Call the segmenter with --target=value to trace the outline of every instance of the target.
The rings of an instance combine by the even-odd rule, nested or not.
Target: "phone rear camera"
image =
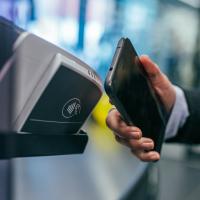
[[[108,70],[112,71],[113,67],[109,67],[111,68]]]

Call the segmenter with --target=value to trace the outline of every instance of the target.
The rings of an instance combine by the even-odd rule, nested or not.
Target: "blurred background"
[[[65,49],[80,58],[97,71],[103,81],[111,63],[115,48],[120,37],[129,37],[134,45],[139,55],[148,54],[168,76],[173,83],[182,87],[189,88],[200,86],[200,0],[194,0],[78,0],[0,0],[0,15],[11,20],[21,27]],[[12,159],[12,199],[17,200],[41,200],[46,199],[50,200],[73,199],[101,200],[128,199],[158,199],[162,200],[197,199],[200,194],[200,150],[198,146],[189,146],[173,144],[164,144],[161,161],[155,164],[142,163],[132,156],[128,149],[117,144],[112,134],[105,126],[105,118],[111,106],[105,94],[102,98],[84,127],[89,136],[89,142],[83,155],[75,155]]]

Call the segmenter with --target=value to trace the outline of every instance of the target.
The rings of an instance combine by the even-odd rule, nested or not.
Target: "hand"
[[[148,138],[142,137],[142,133],[140,129],[138,127],[132,126],[127,126],[125,122],[122,119],[119,112],[115,109],[111,109],[109,113],[108,114],[106,121],[107,126],[112,130],[115,136],[117,142],[130,148],[133,154],[137,157],[142,161],[155,161],[160,159],[160,155],[155,151],[151,151],[154,147],[154,143],[152,139]]]
[[[154,143],[152,139],[148,138],[142,137],[142,131],[138,127],[132,126],[127,126],[125,122],[122,119],[119,112],[115,109],[112,109],[108,114],[106,121],[107,126],[114,132],[116,140],[121,144],[129,147],[134,155],[143,161],[155,161],[160,159],[160,154],[155,151],[151,151],[154,147]],[[160,99],[164,106],[167,112],[170,112],[174,104],[176,96],[175,90],[173,86],[166,76],[162,73],[156,64],[152,62],[148,56],[141,56],[140,59],[144,67],[144,69],[147,73],[149,79],[155,92]]]

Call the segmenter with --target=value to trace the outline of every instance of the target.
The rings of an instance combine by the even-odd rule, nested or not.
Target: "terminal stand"
[[[81,130],[78,134],[70,135],[69,134],[63,135],[56,135],[34,134],[21,134],[13,132],[0,132],[0,159],[8,159],[18,157],[46,156],[59,155],[76,154],[83,153],[85,148],[88,141],[88,137],[86,133],[85,132]]]

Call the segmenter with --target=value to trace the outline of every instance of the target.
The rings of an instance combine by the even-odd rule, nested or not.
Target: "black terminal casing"
[[[95,71],[90,67],[76,57],[55,45],[40,38],[17,27],[12,22],[0,17],[0,24],[1,28],[0,32],[1,38],[8,39],[12,36],[12,43],[8,43],[4,42],[7,46],[0,44],[1,56],[4,50],[8,51],[5,55],[0,58],[1,62],[0,71],[0,108],[1,112],[0,119],[0,158],[5,159],[15,157],[59,155],[68,154],[83,153],[88,140],[87,134],[81,130],[87,119],[100,98],[102,94],[102,83]]]

